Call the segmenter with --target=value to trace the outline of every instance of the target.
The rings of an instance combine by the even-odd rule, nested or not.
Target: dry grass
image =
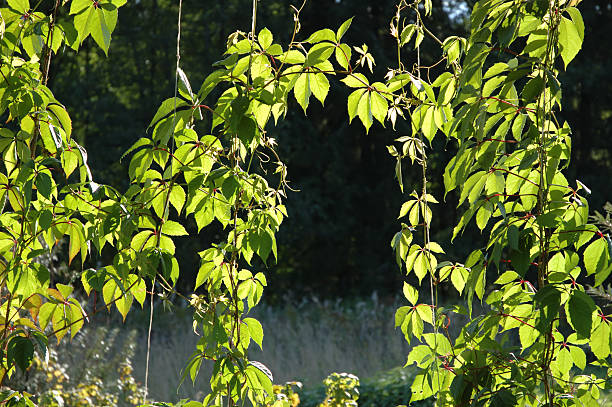
[[[401,333],[394,329],[394,314],[397,303],[384,303],[374,294],[369,299],[358,301],[321,301],[313,299],[296,304],[277,307],[259,305],[253,315],[262,322],[265,334],[263,351],[254,349],[250,355],[251,359],[260,361],[270,368],[274,375],[276,384],[291,380],[300,380],[307,386],[318,385],[330,372],[349,372],[364,378],[381,371],[404,364],[409,348]],[[210,377],[212,365],[204,365],[194,387],[188,378],[176,393],[182,369],[194,349],[197,337],[192,331],[190,318],[167,315],[159,315],[154,326],[150,365],[149,394],[153,399],[171,401],[186,397],[201,398],[208,390],[206,377]],[[137,378],[144,382],[146,346],[146,334],[139,335],[138,349],[133,364]]]

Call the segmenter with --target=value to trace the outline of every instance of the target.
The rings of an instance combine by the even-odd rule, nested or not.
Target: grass
[[[400,331],[394,329],[394,314],[398,304],[394,301],[381,301],[376,294],[367,299],[350,301],[323,301],[315,298],[281,306],[258,305],[252,315],[260,320],[264,328],[264,347],[262,351],[253,343],[250,358],[266,365],[274,373],[274,382],[279,384],[294,380],[302,381],[307,389],[315,387],[332,372],[350,372],[361,378],[371,377],[378,373],[404,364],[408,353],[409,347]],[[190,314],[177,315],[156,310],[152,336],[149,381],[149,396],[157,400],[172,401],[187,397],[200,399],[209,391],[208,381],[212,368],[211,364],[204,364],[194,386],[188,378],[178,389],[182,369],[193,351],[198,338],[193,332]],[[137,347],[133,361],[134,373],[138,381],[144,382],[146,355],[146,323],[148,319],[148,309],[133,315],[126,328],[138,328]]]
[[[345,372],[357,375],[361,380],[359,405],[366,407],[389,407],[408,403],[414,367],[400,368],[404,363],[410,347],[399,330],[394,329],[394,314],[400,302],[393,300],[381,300],[374,294],[368,299],[324,301],[315,298],[277,306],[259,305],[252,315],[261,321],[265,331],[263,351],[252,344],[250,358],[266,365],[273,372],[276,385],[297,380],[305,384],[300,394],[304,407],[315,407],[324,399],[325,390],[320,382],[332,372]],[[149,399],[173,402],[183,398],[202,399],[209,390],[208,380],[212,370],[212,364],[203,364],[199,377],[193,385],[188,377],[179,388],[182,369],[195,348],[198,337],[193,331],[190,311],[182,309],[164,313],[161,307],[156,308],[152,334],[149,385]],[[108,328],[117,328],[120,320],[113,315],[90,324],[84,338],[75,338],[71,352],[57,352],[66,368],[68,376],[78,378],[86,365],[97,364],[101,359],[108,360],[107,367],[130,358],[136,380],[144,384],[147,343],[148,309],[140,310],[134,309],[125,325],[117,335],[107,335]],[[452,337],[465,321],[456,315],[451,328]],[[608,391],[602,393],[600,405],[612,404],[612,397]],[[91,355],[93,348],[101,348],[101,354]],[[430,406],[430,400],[417,405]],[[116,379],[109,376],[110,384]]]

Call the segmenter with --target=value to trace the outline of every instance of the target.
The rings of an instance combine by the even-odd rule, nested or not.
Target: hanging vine
[[[135,300],[143,306],[148,292],[169,301],[174,296],[182,296],[194,308],[194,328],[200,338],[182,376],[194,380],[204,362],[212,364],[211,391],[203,401],[188,405],[234,406],[240,404],[288,406],[288,399],[273,394],[271,371],[247,355],[251,342],[262,347],[263,326],[248,314],[261,300],[267,281],[264,272],[252,273],[253,262],[268,264],[277,257],[276,233],[286,216],[287,169],[266,129],[285,117],[292,96],[306,113],[312,96],[323,104],[330,89],[329,77],[337,76],[352,90],[347,100],[349,122],[358,117],[367,131],[377,122],[409,120],[413,131],[388,148],[397,161],[396,176],[403,192],[402,162],[407,158],[421,166],[422,184],[400,208],[400,218],[408,218],[391,242],[399,265],[421,282],[428,277],[430,304],[419,302],[420,290],[406,283],[402,289],[409,305],[398,309],[395,320],[408,341],[417,340],[406,362],[418,366],[411,402],[435,396],[438,405],[596,405],[600,389],[609,386],[611,333],[608,318],[583,289],[591,275],[598,287],[612,272],[607,236],[588,221],[588,203],[581,193],[589,191],[582,184],[572,187],[561,171],[570,164],[571,128],[561,120],[561,88],[557,75],[579,53],[585,26],[574,1],[481,0],[472,8],[470,37],[438,39],[423,23],[432,10],[431,0],[400,1],[390,30],[397,42],[398,62],[383,82],[371,81],[356,68],[375,65],[367,46],[352,47],[342,41],[353,19],[346,20],[337,30],[323,29],[298,42],[300,8],[296,8],[291,42],[283,48],[266,27],[257,32],[257,0],[253,1],[252,32],[230,34],[225,54],[195,93],[180,65],[180,0],[174,95],[161,103],[145,134],[128,149],[130,187],[123,193],[95,182],[87,163],[87,151],[73,140],[70,115],[45,85],[51,56],[64,45],[77,49],[89,36],[107,53],[123,0],[57,2],[47,14],[25,0],[7,0],[8,7],[0,9],[4,30],[0,43],[1,111],[9,118],[0,130],[0,146],[4,166],[0,174],[0,295],[0,383],[31,366],[35,353],[45,360],[49,338],[74,337],[92,314],[115,307],[125,319]],[[440,244],[431,240],[432,205],[439,201],[428,192],[427,153],[435,137],[443,137],[458,150],[444,172],[445,193],[456,191],[462,214],[452,234],[455,239],[473,220],[488,239],[461,264],[439,261],[445,254]],[[62,239],[67,241],[68,264],[84,263],[89,256],[106,248],[114,253],[113,263],[82,270],[81,283],[86,293],[99,293],[106,306],[87,311],[73,295],[74,286],[57,284],[52,288],[44,258]],[[192,216],[198,232],[215,222],[223,228],[222,238],[199,252],[200,266],[190,296],[173,289],[182,271],[175,255],[175,238],[189,234],[183,223]],[[466,300],[466,307],[441,308],[436,287],[449,281]],[[441,60],[433,67],[421,67],[419,47],[424,40],[441,44]],[[37,396],[11,391],[1,396],[7,405],[34,405]],[[448,330],[453,313],[465,313],[470,320],[456,337]],[[401,53],[404,46],[416,49],[416,65],[410,70]],[[474,300],[486,302],[482,315],[473,315]],[[446,70],[431,81],[432,72],[446,63]]]
[[[575,2],[484,1],[473,6],[470,38],[450,37],[441,42],[424,27],[420,9],[427,13],[431,4],[401,2],[390,29],[398,41],[398,50],[413,39],[416,50],[426,36],[442,45],[443,60],[450,69],[428,83],[417,73],[402,73],[402,64],[390,73],[391,80],[411,82],[411,96],[402,93],[398,105],[410,113],[414,135],[397,139],[403,143],[401,153],[393,146],[388,147],[399,162],[407,156],[427,168],[421,134],[430,141],[440,132],[457,145],[458,151],[445,168],[444,181],[446,193],[458,189],[458,207],[466,206],[453,233],[454,240],[474,218],[479,229],[490,237],[483,247],[472,252],[464,264],[437,263],[435,255],[444,254],[440,246],[428,251],[428,210],[425,192],[402,205],[400,217],[408,215],[410,226],[404,225],[392,241],[398,261],[421,280],[428,273],[436,285],[449,279],[458,292],[466,297],[467,308],[442,309],[434,302],[437,318],[433,319],[418,302],[418,291],[406,283],[403,291],[411,306],[399,308],[395,319],[409,341],[414,338],[424,343],[412,349],[407,364],[416,364],[421,370],[413,384],[412,402],[434,396],[438,405],[591,405],[599,397],[599,389],[609,385],[610,330],[607,317],[584,290],[584,280],[592,274],[596,287],[611,273],[610,256],[604,234],[588,222],[588,203],[578,192],[586,190],[579,181],[573,189],[561,171],[570,164],[571,132],[568,123],[561,123],[558,116],[562,106],[557,61],[567,66],[579,51],[585,28]],[[464,313],[473,319],[453,338],[446,329],[453,313]],[[423,226],[425,247],[412,243],[412,229]],[[474,295],[487,304],[484,315],[472,315]],[[579,374],[588,368],[585,350],[595,355],[596,373]],[[411,9],[413,22],[408,24],[400,13]],[[486,280],[498,273],[493,287],[488,289]],[[434,333],[424,333],[423,321],[431,325]],[[389,111],[393,121],[400,111]]]

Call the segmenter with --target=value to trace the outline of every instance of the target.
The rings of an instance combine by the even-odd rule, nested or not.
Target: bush
[[[404,404],[405,406],[410,401],[411,395],[411,386],[414,376],[410,368],[397,367],[364,380],[358,386],[358,399],[356,404],[360,407],[393,407]],[[315,407],[319,406],[320,401],[326,397],[326,391],[325,386],[321,385],[310,389],[306,389],[300,393],[300,407]],[[434,406],[433,400],[428,399],[410,404],[411,406],[424,407]]]
[[[47,362],[36,357],[28,373],[27,383],[22,376],[13,378],[16,384],[28,383],[23,390],[38,395],[38,407],[132,406],[140,405],[143,401],[144,389],[133,377],[132,360],[135,349],[136,331],[132,331],[123,337],[122,343],[116,343],[120,330],[101,327],[78,335],[71,344],[49,349]]]

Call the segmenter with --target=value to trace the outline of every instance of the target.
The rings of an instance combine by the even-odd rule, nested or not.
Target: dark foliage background
[[[292,186],[301,192],[289,192],[287,203],[290,216],[283,225],[278,239],[279,259],[277,265],[255,265],[268,271],[270,289],[266,291],[266,300],[275,301],[286,295],[348,296],[368,294],[374,289],[385,295],[399,293],[401,277],[389,245],[392,236],[399,228],[399,221],[395,221],[402,199],[394,174],[394,161],[385,148],[396,137],[409,133],[407,125],[398,124],[396,133],[377,126],[367,136],[357,120],[349,126],[346,113],[346,90],[336,83],[332,85],[325,107],[313,103],[306,119],[298,105],[293,106],[286,119],[269,131],[279,142],[282,158],[288,166]],[[75,136],[88,149],[94,176],[98,182],[111,184],[123,191],[127,188],[127,161],[119,162],[122,153],[136,140],[143,135],[159,104],[173,94],[174,78],[177,2],[169,0],[135,0],[122,7],[108,59],[89,38],[79,54],[65,49],[54,59],[49,86],[72,114]],[[562,115],[574,129],[573,160],[568,179],[579,179],[593,190],[590,203],[595,210],[612,198],[612,149],[610,145],[612,117],[610,40],[612,36],[612,5],[606,0],[584,2],[581,7],[586,27],[583,51],[562,77],[565,107]],[[247,0],[206,1],[183,0],[181,66],[196,89],[212,68],[211,63],[220,59],[228,35],[237,29],[248,31],[250,26],[251,2]],[[320,28],[335,27],[351,16],[355,17],[346,41],[355,45],[368,44],[377,61],[375,76],[382,78],[395,59],[395,45],[388,33],[389,22],[395,10],[395,0],[310,0],[303,10],[301,39]],[[450,257],[459,259],[478,246],[479,234],[461,236],[451,246],[449,237],[456,217],[454,196],[447,196],[447,203],[436,206],[433,227],[435,240],[445,242]],[[435,10],[429,26],[441,38],[454,34],[462,35],[468,27],[463,17],[470,4],[451,1],[434,1]],[[266,26],[282,41],[288,41],[293,24],[288,1],[262,0],[259,5],[258,27]],[[189,291],[198,268],[197,253],[217,238],[214,227],[195,237],[186,238],[178,246],[184,278],[178,283],[183,291]],[[447,154],[453,153],[454,145],[434,145],[430,153],[430,187],[438,198],[443,194],[441,181]],[[437,61],[440,49],[426,40],[421,50],[423,65]],[[406,193],[419,183],[419,168],[404,167]],[[404,63],[409,66],[415,63],[414,55],[406,53]]]

